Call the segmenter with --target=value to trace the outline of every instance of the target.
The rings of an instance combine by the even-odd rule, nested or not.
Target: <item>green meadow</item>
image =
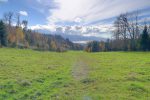
[[[106,52],[92,53],[88,53],[81,51],[70,51],[62,53],[50,52],[42,52],[30,50],[26,50],[6,48],[2,48],[0,51],[0,100],[150,100],[150,52]]]

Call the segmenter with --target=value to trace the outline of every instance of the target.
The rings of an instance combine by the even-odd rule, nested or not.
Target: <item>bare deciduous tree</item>
[[[16,23],[17,21],[16,26],[19,27],[20,27],[20,13],[17,13],[16,16]]]
[[[120,39],[120,41],[123,41],[123,49],[126,50],[127,50],[128,46],[127,45],[127,41],[130,40],[130,48],[128,49],[132,50],[136,50],[136,41],[140,36],[139,26],[139,22],[138,13],[139,15],[138,10],[137,12],[131,13],[122,14],[118,17],[117,18],[117,19],[114,24],[115,30],[115,37]]]
[[[27,30],[28,21],[27,20],[23,20],[23,22],[22,20],[23,30]]]
[[[3,16],[4,20],[5,23],[9,25],[9,28],[11,26],[12,22],[13,12],[7,12],[9,13],[5,13]]]

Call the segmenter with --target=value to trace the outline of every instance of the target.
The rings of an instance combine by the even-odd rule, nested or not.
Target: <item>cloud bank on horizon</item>
[[[0,2],[14,2],[18,3],[18,4],[23,2],[26,9],[21,9],[20,12],[22,15],[30,17],[34,20],[34,16],[31,13],[35,15],[38,14],[36,15],[42,16],[38,18],[41,20],[36,20],[36,22],[32,23],[31,22],[30,28],[36,30],[46,30],[45,32],[57,33],[68,36],[76,36],[87,37],[104,38],[111,37],[110,31],[112,30],[112,24],[116,16],[117,16],[122,13],[137,11],[142,11],[142,18],[145,19],[145,18],[150,19],[150,0],[99,0],[24,0],[20,1],[14,0],[0,0]]]

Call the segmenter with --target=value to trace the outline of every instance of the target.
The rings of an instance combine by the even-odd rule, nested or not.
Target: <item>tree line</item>
[[[60,52],[68,50],[83,50],[83,46],[81,45],[72,43],[69,39],[65,39],[59,35],[52,35],[44,34],[28,29],[28,21],[26,20],[22,20],[21,22],[21,15],[17,13],[18,14],[16,14],[12,12],[8,12],[3,15],[3,17],[0,21],[0,47],[4,47],[2,46],[8,47],[25,48],[29,48],[37,50],[41,50],[58,51]],[[116,19],[114,22],[113,31],[113,35],[112,39],[107,39],[107,41],[103,41],[99,42],[97,41],[88,42],[84,50],[88,52],[110,51],[149,51],[150,49],[150,25],[147,24],[146,20],[144,21],[141,20],[138,12],[133,12],[135,13],[130,13],[120,14]]]
[[[97,42],[99,41],[93,41],[88,43],[85,49],[85,51],[90,52],[108,51],[149,51],[150,49],[150,25],[146,24],[149,23],[145,20],[140,19],[140,17],[138,11],[137,12],[131,13],[120,14],[116,19],[114,22],[114,26],[113,35],[112,39],[109,39],[106,41]]]
[[[81,45],[72,43],[69,39],[65,39],[59,35],[52,35],[44,34],[37,32],[33,30],[28,29],[28,21],[26,20],[22,20],[21,22],[21,15],[18,13],[16,14],[12,12],[8,12],[4,14],[2,19],[0,21],[0,47],[8,47],[25,48],[29,48],[37,50],[46,50],[62,52],[68,50],[79,50],[83,49]],[[16,23],[15,25],[11,23]]]

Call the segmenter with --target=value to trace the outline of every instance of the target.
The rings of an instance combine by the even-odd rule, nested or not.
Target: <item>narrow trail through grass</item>
[[[76,94],[81,95],[77,98],[76,96],[76,99],[75,99],[74,95],[72,99],[71,97],[72,100],[80,99],[78,100],[93,100],[91,96],[92,95],[87,94],[88,90],[85,89],[91,84],[92,85],[91,83],[93,83],[93,81],[91,81],[90,76],[90,70],[92,66],[91,66],[89,62],[93,62],[94,61],[90,59],[92,58],[85,56],[87,55],[82,54],[84,55],[81,55],[77,56],[75,61],[74,62],[72,66],[72,77],[74,81],[74,85],[71,87],[74,87],[75,91],[74,89],[74,93],[71,94]]]
[[[75,80],[79,81],[87,78],[89,73],[89,66],[83,57],[78,57],[78,58],[75,62],[73,66],[72,73],[73,76]]]

